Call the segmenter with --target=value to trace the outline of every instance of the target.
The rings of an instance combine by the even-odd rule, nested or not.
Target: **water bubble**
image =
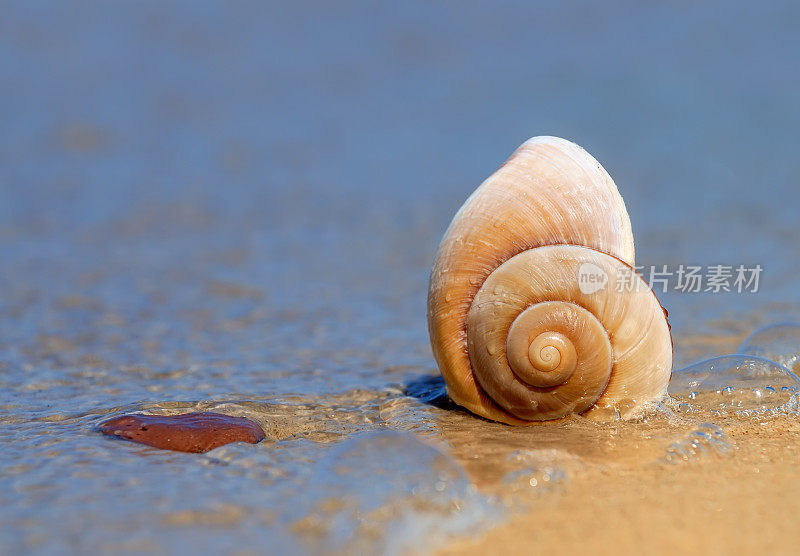
[[[688,462],[708,457],[721,457],[730,454],[734,448],[721,428],[713,423],[702,423],[684,437],[671,443],[667,448],[664,458],[666,463],[675,464]]]
[[[783,407],[787,412],[800,413],[800,392],[796,392],[798,393],[793,394]]]
[[[575,463],[577,458],[560,450],[552,449],[542,449],[540,450],[522,450],[514,452],[508,457],[507,461],[514,469],[506,474],[503,478],[504,485],[513,493],[532,493],[541,494],[564,490],[568,477],[565,467]]]
[[[653,421],[661,421],[670,419],[674,414],[676,410],[680,412],[686,413],[686,409],[679,406],[688,404],[680,404],[676,405],[673,400],[666,396],[664,398],[646,402],[641,404],[638,408],[632,408],[631,402],[622,401],[617,409],[620,413],[624,411],[626,416],[624,420],[629,423],[647,423]]]
[[[800,324],[788,323],[783,323],[763,327],[757,330],[745,339],[738,349],[738,353],[757,356],[772,360],[796,372],[800,371]]]
[[[800,390],[800,379],[788,369],[774,362],[760,357],[743,355],[727,355],[699,362],[673,373],[669,387],[669,394],[679,401],[692,400],[694,409],[704,404],[713,410],[756,412],[770,411],[783,406],[788,402],[794,393]]]

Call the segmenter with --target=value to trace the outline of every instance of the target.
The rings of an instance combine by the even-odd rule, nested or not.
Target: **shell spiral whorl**
[[[596,408],[606,407],[627,415],[665,392],[671,369],[672,343],[664,312],[648,285],[633,270],[633,244],[627,212],[614,184],[599,164],[580,147],[562,139],[542,137],[529,140],[467,200],[447,230],[434,263],[428,301],[428,314],[432,348],[453,400],[483,417],[512,424],[561,418],[573,413],[592,414]],[[616,289],[614,280],[625,274],[631,288]]]
[[[547,309],[543,304],[537,304],[523,311],[512,323],[506,342],[506,355],[510,366],[516,376],[529,385],[542,388],[548,388],[561,384],[571,377],[577,367],[578,355],[572,340],[560,332],[546,331],[535,335],[529,331],[538,327],[539,322],[528,322],[539,318],[538,312]]]

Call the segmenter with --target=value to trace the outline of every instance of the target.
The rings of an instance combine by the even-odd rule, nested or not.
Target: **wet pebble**
[[[104,434],[162,449],[184,452],[202,453],[233,442],[244,442],[255,444],[264,439],[265,435],[261,427],[250,419],[209,412],[195,412],[179,415],[153,415],[137,414],[125,415],[104,421],[98,429]]]

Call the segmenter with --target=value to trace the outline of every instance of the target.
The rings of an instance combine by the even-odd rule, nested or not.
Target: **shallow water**
[[[581,417],[523,429],[483,421],[450,405],[438,377],[414,379],[404,391],[397,388],[313,397],[137,404],[84,414],[39,413],[35,418],[4,419],[5,458],[15,463],[4,468],[4,507],[16,509],[6,523],[24,534],[8,542],[9,549],[145,551],[175,551],[201,547],[216,550],[269,548],[290,552],[351,551],[398,553],[426,551],[458,538],[474,538],[545,499],[581,495],[571,483],[609,474],[627,474],[699,462],[717,464],[736,457],[737,445],[725,431],[741,433],[755,421],[772,423],[800,434],[800,379],[795,378],[761,411],[748,410],[752,381],[742,390],[734,379],[717,390],[675,394],[633,422],[598,423]],[[266,430],[268,439],[258,445],[232,444],[202,455],[167,452],[100,436],[93,428],[108,415],[134,411],[167,414],[207,409],[255,419]],[[49,524],[59,522],[59,535],[53,535]],[[762,390],[777,383],[765,379]]]
[[[0,546],[4,552],[235,550],[427,550],[478,534],[530,511],[531,499],[553,508],[600,477],[679,472],[695,464],[734,472],[761,421],[774,434],[796,438],[796,403],[782,399],[772,414],[728,412],[717,398],[670,401],[642,422],[599,425],[582,419],[520,430],[478,420],[443,400],[428,342],[424,312],[429,264],[445,226],[468,194],[528,136],[547,133],[574,139],[600,160],[618,183],[632,218],[640,264],[761,264],[765,270],[759,294],[659,294],[673,324],[676,368],[733,351],[757,326],[800,319],[796,225],[798,158],[793,155],[798,125],[798,7],[788,2],[768,11],[752,5],[654,6],[567,4],[549,11],[524,4],[439,6],[314,6],[312,12],[285,6],[220,7],[198,1],[179,4],[51,6],[32,1],[5,7],[0,22],[0,66],[4,87],[0,135]],[[167,453],[102,437],[94,427],[108,416],[132,411],[181,412],[191,408],[251,416],[265,427],[269,439],[258,446],[230,445],[202,455]]]

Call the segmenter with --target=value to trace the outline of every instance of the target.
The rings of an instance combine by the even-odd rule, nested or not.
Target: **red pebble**
[[[100,431],[105,434],[163,449],[185,452],[202,453],[233,442],[244,442],[255,444],[264,439],[265,435],[261,427],[251,419],[207,412],[195,412],[178,415],[152,415],[136,414],[120,416],[106,421],[100,425]]]

